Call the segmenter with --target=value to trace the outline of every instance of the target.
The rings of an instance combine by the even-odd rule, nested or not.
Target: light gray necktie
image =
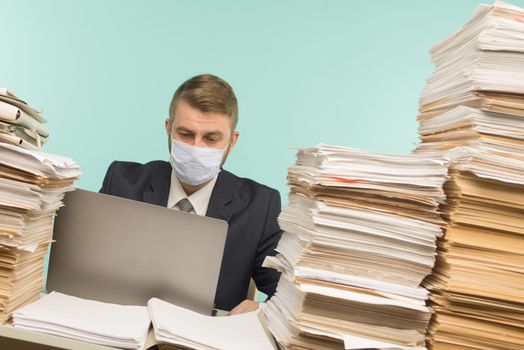
[[[193,211],[193,207],[189,200],[186,198],[184,198],[179,201],[178,201],[176,205],[180,210],[181,211],[189,213],[192,211]]]

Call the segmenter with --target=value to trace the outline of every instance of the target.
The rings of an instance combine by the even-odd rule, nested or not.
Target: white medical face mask
[[[220,170],[220,166],[222,161],[223,155],[229,144],[223,149],[199,147],[184,143],[173,139],[171,148],[170,163],[179,179],[188,185],[197,186],[207,182],[217,175]]]

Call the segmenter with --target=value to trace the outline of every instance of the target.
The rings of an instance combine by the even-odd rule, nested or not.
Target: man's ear
[[[171,133],[171,126],[172,124],[170,118],[167,118],[165,121],[165,128],[168,135],[168,137]]]
[[[239,136],[239,132],[235,130],[232,134],[231,137],[229,144],[227,147],[227,148],[224,153],[222,161],[220,167],[221,169],[224,164],[228,156],[231,152],[237,141]]]
[[[239,131],[234,130],[232,135],[229,147],[229,152],[231,152],[231,151],[236,144],[239,136]]]
[[[165,127],[168,138],[167,140],[168,144],[168,149],[170,153],[171,151],[171,142],[172,144],[171,135],[171,126],[172,124],[170,119],[168,117],[165,121]]]

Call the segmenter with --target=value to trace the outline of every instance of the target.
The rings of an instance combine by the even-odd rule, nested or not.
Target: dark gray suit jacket
[[[259,290],[271,296],[275,291],[279,276],[276,270],[260,267],[266,255],[272,255],[282,233],[277,222],[281,207],[279,192],[248,179],[238,177],[223,169],[219,174],[211,196],[206,216],[226,220],[229,226],[215,300],[215,307],[222,310],[230,310],[246,298],[250,277],[253,278]],[[164,161],[155,161],[144,164],[114,161],[110,166],[107,172],[100,192],[167,207],[171,178],[171,165]]]

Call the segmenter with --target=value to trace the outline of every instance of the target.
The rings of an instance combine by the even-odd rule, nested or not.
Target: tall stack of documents
[[[441,236],[443,223],[437,207],[444,201],[443,185],[447,172],[443,161],[421,156],[389,156],[342,147],[320,145],[312,148],[298,149],[296,164],[289,168],[288,179],[290,187],[289,201],[279,217],[279,224],[285,232],[277,248],[278,256],[267,258],[265,265],[283,271],[275,294],[265,307],[270,329],[277,340],[286,349],[343,349],[345,343],[346,349],[385,348],[424,349],[425,333],[431,314],[425,303],[429,293],[418,285],[430,273],[435,261],[437,237]]]
[[[447,200],[442,212],[447,223],[444,236],[440,239],[437,263],[431,276],[422,284],[432,291],[431,297],[434,313],[428,335],[430,347],[436,349],[521,349],[524,345],[524,194],[524,9],[496,2],[496,5],[480,5],[471,18],[460,30],[431,50],[436,68],[421,96],[419,127],[421,142],[414,153],[438,156],[446,156],[449,160],[449,180],[445,185]]]
[[[52,223],[55,213],[62,204],[63,193],[74,189],[73,183],[80,174],[77,164],[70,159],[33,150],[41,146],[48,134],[47,129],[43,124],[43,120],[36,111],[4,89],[0,89],[0,303],[0,323],[6,323],[15,309],[39,298],[42,287],[42,278],[45,256],[52,238]]]
[[[450,180],[446,182],[447,203],[444,207],[443,213],[448,223],[444,237],[439,244],[439,252],[434,272],[423,283],[431,292],[434,314],[428,335],[431,349],[524,349],[524,161],[499,156],[473,149],[459,148],[449,153],[451,159]]]
[[[37,110],[32,107],[5,88],[0,87],[0,142],[4,142],[19,146],[23,148],[35,150],[40,150],[43,144],[48,141],[49,132],[47,126],[45,125],[46,121]]]
[[[431,50],[432,60],[436,64],[436,69],[428,80],[420,99],[419,130],[422,141],[416,151],[436,154],[457,146],[472,146],[496,154],[524,159],[524,111],[524,10],[513,6],[497,3],[493,5],[479,5],[471,18],[462,28]]]

